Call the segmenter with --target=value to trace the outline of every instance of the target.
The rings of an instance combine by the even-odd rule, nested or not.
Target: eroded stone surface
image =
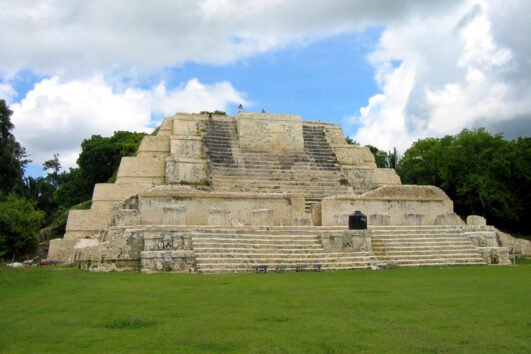
[[[506,264],[511,247],[523,254],[530,253],[529,243],[519,242],[489,226],[479,217],[468,217],[466,226],[453,211],[453,203],[442,190],[432,186],[403,186],[393,169],[377,169],[372,155],[367,148],[347,144],[340,126],[319,122],[304,122],[296,115],[241,113],[237,117],[179,114],[165,119],[156,136],[145,136],[136,156],[122,158],[115,184],[98,184],[95,188],[91,210],[70,211],[65,239],[51,241],[49,255],[94,271],[195,272],[233,272],[252,271],[255,264],[269,265],[271,269],[300,270],[369,268],[392,262],[404,266],[452,264]],[[355,210],[360,210],[368,216],[369,231],[347,231],[348,217]],[[410,237],[418,244],[417,254],[411,250]]]

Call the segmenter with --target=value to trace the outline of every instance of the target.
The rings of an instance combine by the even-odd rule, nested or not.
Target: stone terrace
[[[327,141],[323,127],[309,126],[303,125],[304,151],[300,152],[282,153],[269,151],[245,149],[239,147],[236,130],[236,124],[232,121],[207,121],[205,130],[204,143],[209,163],[212,190],[221,192],[274,193],[286,193],[305,197],[308,207],[326,196],[349,193],[351,189],[349,181],[342,173],[334,152]]]

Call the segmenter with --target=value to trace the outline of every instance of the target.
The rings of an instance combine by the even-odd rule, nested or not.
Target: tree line
[[[434,185],[443,189],[454,201],[455,211],[463,217],[472,214],[485,216],[489,223],[509,231],[528,235],[531,229],[525,217],[531,213],[531,137],[523,137],[513,140],[505,140],[502,135],[492,135],[484,129],[465,130],[457,135],[417,140],[401,157],[396,150],[385,152],[371,145],[367,146],[374,155],[377,166],[381,168],[395,168],[404,184]],[[68,209],[88,208],[95,183],[114,182],[121,157],[135,155],[144,133],[117,131],[110,137],[95,135],[81,142],[81,152],[77,161],[77,167],[63,170],[58,153],[43,163],[44,177],[24,176],[24,168],[31,162],[24,148],[16,140],[12,132],[14,128],[10,118],[12,113],[4,100],[0,100],[0,258],[22,257],[36,251],[40,242],[46,244],[50,238],[63,237]],[[349,143],[358,144],[353,140],[346,138]]]
[[[41,242],[46,244],[50,238],[62,237],[65,229],[68,210],[72,208],[89,208],[94,184],[114,181],[121,157],[134,155],[145,133],[118,131],[110,137],[103,137],[99,135],[93,135],[81,142],[81,152],[77,160],[77,167],[63,170],[59,154],[54,154],[51,159],[44,162],[42,166],[46,174],[41,177],[24,176],[24,168],[31,162],[24,148],[17,141],[12,132],[14,126],[11,121],[12,112],[4,100],[0,100],[0,258],[19,258],[34,253]]]

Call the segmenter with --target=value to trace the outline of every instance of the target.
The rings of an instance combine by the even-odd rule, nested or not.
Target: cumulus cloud
[[[12,120],[15,125],[15,132],[17,139],[27,150],[34,162],[39,164],[51,158],[54,153],[59,153],[64,167],[73,167],[80,151],[80,142],[94,134],[109,136],[115,131],[120,130],[148,132],[153,129],[153,125],[157,123],[152,121],[153,114],[171,115],[178,111],[195,112],[202,110],[225,110],[229,104],[246,103],[244,97],[227,82],[220,82],[209,85],[203,84],[197,79],[193,79],[173,89],[167,89],[165,84],[161,83],[151,89],[129,88],[122,90],[114,89],[100,74],[83,80],[79,79],[64,82],[55,77],[41,81],[18,103],[12,105],[13,115]]]
[[[368,55],[379,89],[350,121],[358,130],[354,138],[364,144],[371,143],[387,150],[396,145],[403,152],[415,139],[456,133],[463,128],[484,126],[492,130],[531,135],[531,99],[527,94],[531,88],[531,48],[527,37],[531,30],[531,2],[524,0],[446,0],[436,1],[414,0],[382,0],[364,1],[342,0],[316,1],[306,0],[220,0],[144,1],[140,0],[42,1],[0,0],[0,45],[6,49],[0,57],[0,76],[7,82],[22,69],[52,78],[41,82],[16,106],[17,132],[37,161],[43,160],[35,148],[42,148],[48,158],[54,151],[52,145],[33,137],[33,126],[51,131],[51,123],[63,123],[64,139],[78,140],[85,137],[73,133],[79,127],[89,133],[107,134],[116,129],[147,129],[151,114],[222,107],[229,102],[243,102],[242,95],[227,82],[208,85],[192,80],[174,89],[162,83],[149,89],[117,89],[126,77],[149,74],[190,61],[218,65],[292,45],[377,26],[383,30],[376,49]],[[14,94],[10,84],[3,84],[0,91],[12,99]],[[45,123],[32,122],[29,111]],[[117,83],[109,84],[110,78],[117,78]]]
[[[496,35],[499,29],[506,37],[512,37],[505,32],[505,27],[510,27],[511,18],[505,17],[506,22],[496,18],[499,13],[484,1],[470,1],[443,15],[437,14],[421,19],[413,18],[387,27],[380,38],[378,48],[368,57],[375,70],[375,78],[382,92],[371,97],[368,103],[350,122],[360,126],[353,138],[364,144],[373,144],[385,149],[391,149],[394,145],[404,152],[414,140],[428,136],[439,136],[458,133],[461,129],[484,126],[496,132],[504,131],[502,122],[527,119],[529,126],[517,135],[531,134],[531,100],[528,95],[530,85],[529,68],[524,68],[521,62],[528,62],[521,52],[522,43],[518,44],[510,41],[498,41]],[[513,2],[513,14],[529,13],[529,3]],[[519,37],[531,29],[529,23],[520,22],[514,30]]]
[[[5,76],[13,75],[21,69],[29,69],[41,75],[76,75],[96,72],[135,71],[151,71],[189,61],[213,64],[224,64],[235,60],[282,47],[294,42],[307,41],[347,31],[362,30],[367,26],[377,24],[384,25],[401,19],[405,16],[419,16],[436,11],[444,11],[459,0],[428,2],[421,0],[376,0],[370,1],[334,0],[324,1],[295,0],[291,1],[269,0],[242,1],[238,0],[184,0],[178,1],[108,0],[44,0],[39,2],[15,0],[1,0],[0,5],[0,47],[10,49],[4,51],[0,57],[0,72]]]
[[[7,83],[0,83],[0,99],[4,99],[6,101],[8,105],[12,103],[12,101],[17,95],[16,91],[12,86],[11,84]]]

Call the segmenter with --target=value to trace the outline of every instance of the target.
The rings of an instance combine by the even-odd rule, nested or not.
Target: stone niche
[[[239,138],[240,148],[254,150],[266,150],[274,153],[295,152],[302,152],[304,149],[304,144],[302,124],[300,116],[294,115],[255,113],[240,113],[237,117],[237,126]]]

